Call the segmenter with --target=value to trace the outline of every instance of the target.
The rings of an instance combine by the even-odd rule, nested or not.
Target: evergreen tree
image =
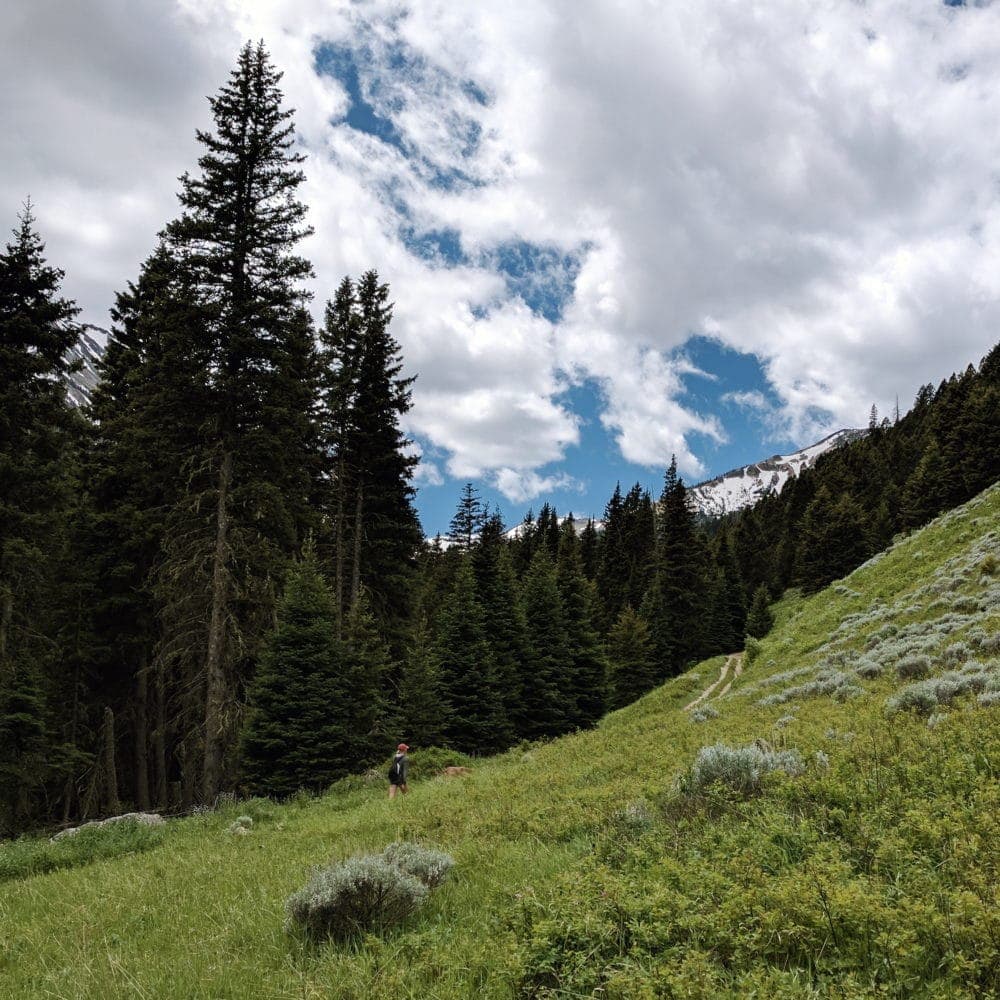
[[[572,688],[572,660],[567,644],[563,606],[557,583],[556,569],[546,546],[542,545],[536,552],[523,583],[527,628],[527,653],[521,704],[524,737],[533,739],[559,735],[572,729],[575,708],[575,694]]]
[[[47,264],[29,205],[0,258],[0,732],[4,763],[0,772],[0,821],[24,823],[42,807],[42,788],[64,767],[65,749],[55,737],[51,726],[73,694],[57,677],[65,656],[58,639],[65,611],[59,607],[60,580],[72,567],[67,548],[81,426],[66,402],[64,376],[71,368],[65,356],[79,335],[73,321],[77,308],[58,294],[63,273]]]
[[[762,583],[755,591],[749,612],[746,619],[746,634],[755,638],[762,638],[768,634],[774,625],[774,619],[770,607],[771,597],[766,587]]]
[[[703,541],[697,529],[695,514],[688,501],[686,489],[673,460],[665,475],[664,487],[659,504],[654,576],[641,608],[650,630],[662,679],[679,673],[703,645],[706,554]]]
[[[605,507],[604,516],[605,527],[596,579],[599,598],[599,622],[602,632],[607,632],[626,604],[631,573],[631,566],[626,545],[624,503],[620,483],[617,483],[614,492]]]
[[[347,446],[349,543],[351,548],[351,604],[363,588],[367,592],[373,613],[395,656],[401,646],[404,624],[410,615],[417,554],[423,535],[413,503],[415,492],[410,480],[418,458],[406,452],[410,443],[400,429],[400,419],[409,410],[413,378],[403,377],[399,346],[388,330],[392,313],[388,285],[381,283],[375,270],[364,273],[356,288],[361,335],[361,352],[357,367],[357,390],[350,437]]]
[[[609,633],[607,644],[610,684],[610,707],[617,709],[628,705],[652,689],[656,684],[658,675],[652,638],[645,620],[629,607],[625,607]]]
[[[601,553],[601,537],[598,533],[592,518],[588,518],[580,537],[580,553],[583,572],[587,579],[591,581],[596,581]]]
[[[344,673],[345,652],[335,635],[335,615],[332,597],[319,573],[314,554],[309,549],[289,573],[284,594],[278,606],[278,625],[267,641],[258,671],[250,688],[250,706],[242,741],[242,776],[247,789],[254,794],[286,796],[301,788],[318,791],[349,772],[356,763],[355,747],[357,720],[352,709],[356,694]]]
[[[535,529],[538,543],[546,547],[550,557],[554,562],[557,558],[561,536],[559,520],[556,509],[548,503],[544,503],[539,513]]]
[[[706,655],[718,652],[730,652],[741,647],[744,634],[747,612],[743,587],[729,530],[722,529],[716,537],[714,547],[714,560],[718,576],[718,583],[716,591],[717,611],[717,646],[704,650]]]
[[[326,303],[324,323],[320,331],[320,390],[319,427],[324,452],[327,457],[317,505],[325,516],[324,533],[332,550],[335,601],[339,635],[345,618],[344,607],[345,595],[349,598],[347,583],[350,561],[348,548],[347,509],[351,478],[347,464],[350,451],[358,389],[358,371],[362,347],[362,332],[354,285],[349,277],[345,277],[338,288],[334,299]]]
[[[634,607],[639,607],[652,580],[654,551],[656,542],[655,518],[652,500],[649,492],[636,483],[625,496],[622,508],[622,544],[628,569],[628,579],[625,596],[627,603]]]
[[[576,536],[572,516],[563,525],[557,572],[557,582],[561,600],[566,647],[570,662],[566,681],[562,685],[569,725],[587,727],[596,723],[607,709],[607,682],[608,666],[593,623],[593,602],[596,596],[595,590],[583,574],[579,541]]]
[[[295,253],[295,245],[311,231],[304,226],[305,206],[295,198],[303,177],[293,145],[292,112],[281,109],[280,77],[262,46],[245,45],[228,82],[210,102],[215,130],[197,133],[204,150],[198,176],[182,175],[180,198],[183,214],[166,228],[169,249],[198,290],[204,321],[192,329],[187,347],[190,354],[207,353],[207,365],[195,382],[196,393],[207,387],[210,406],[200,440],[190,442],[188,494],[172,511],[168,533],[172,543],[160,579],[168,625],[200,619],[207,637],[203,650],[187,649],[186,658],[203,664],[203,734],[201,796],[210,801],[223,785],[241,681],[250,670],[273,610],[272,581],[281,579],[288,558],[311,521],[309,501],[314,470],[315,353],[302,282],[312,274],[309,262]],[[192,592],[208,595],[202,607],[190,607]],[[192,589],[192,573],[207,566],[204,579]],[[178,337],[173,357],[180,363],[185,344]]]
[[[415,626],[408,646],[399,695],[399,716],[397,728],[407,741],[419,747],[439,746],[444,743],[449,720],[445,708],[440,661],[427,619],[422,616]]]
[[[945,474],[945,464],[936,439],[932,437],[915,469],[904,485],[900,499],[900,521],[904,528],[916,528],[926,523],[943,510],[947,504],[946,490],[944,486]]]
[[[503,710],[503,695],[498,682],[495,665],[486,635],[484,614],[476,594],[475,579],[470,561],[462,560],[458,567],[452,592],[441,610],[437,631],[437,648],[448,715],[446,732],[449,745],[466,753],[493,753],[509,747],[513,732]]]
[[[862,562],[870,553],[865,515],[847,492],[834,500],[825,484],[818,491],[803,518],[797,557],[797,580],[805,592],[810,593],[845,575]]]
[[[470,551],[483,529],[488,517],[478,492],[471,482],[467,482],[463,488],[456,510],[449,527],[448,538],[452,546],[461,551]]]
[[[391,697],[398,699],[402,684],[401,673],[382,634],[377,620],[368,602],[366,593],[362,593],[352,606],[346,625],[344,674],[352,723],[351,757],[354,769],[372,765],[383,758],[392,741],[388,729],[387,699]]]
[[[107,705],[124,724],[117,727],[120,756],[134,765],[128,769],[137,807],[145,809],[154,801],[165,806],[168,784],[180,764],[170,759],[185,737],[192,741],[203,720],[193,697],[201,665],[180,657],[177,673],[168,670],[171,649],[201,649],[204,634],[197,625],[188,632],[175,628],[156,656],[160,632],[153,574],[165,546],[167,514],[183,497],[183,476],[209,411],[204,372],[209,360],[204,351],[192,350],[191,335],[202,320],[195,288],[186,282],[187,274],[162,241],[141,269],[138,280],[117,296],[107,346],[99,364],[100,380],[92,394],[90,412],[96,425],[84,460],[83,477],[88,500],[80,545],[84,563],[91,569],[93,592],[87,602],[93,613],[94,643],[88,681],[90,710]]]
[[[483,611],[485,636],[491,651],[505,714],[517,734],[521,733],[523,723],[521,697],[525,664],[525,619],[512,562],[505,539],[504,524],[499,514],[493,514],[483,525],[479,541],[472,553],[472,564],[475,574],[477,595]]]

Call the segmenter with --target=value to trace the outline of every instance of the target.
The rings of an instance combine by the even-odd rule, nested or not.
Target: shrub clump
[[[754,744],[736,748],[720,743],[700,749],[693,765],[681,780],[681,792],[686,795],[696,795],[716,783],[722,784],[745,796],[758,792],[765,775],[779,771],[796,777],[805,770],[799,753],[794,750],[776,751],[762,748]]]
[[[929,657],[925,655],[912,655],[902,659],[897,663],[896,668],[898,676],[902,679],[911,679],[925,677],[930,673],[931,667],[931,662]]]
[[[429,890],[419,879],[402,871],[383,857],[363,856],[349,859],[333,867],[315,871],[306,886],[291,896],[286,903],[289,925],[300,929],[310,937],[316,939],[330,938],[342,940],[369,930],[386,930],[398,924],[417,911],[427,898]]]
[[[403,872],[416,878],[429,889],[435,888],[445,881],[454,865],[453,857],[443,852],[410,842],[394,842],[383,851],[381,857],[389,863],[395,866]]]
[[[886,714],[890,716],[907,711],[913,711],[921,715],[929,715],[937,705],[948,705],[958,696],[968,692],[989,692],[996,678],[975,667],[971,670],[951,671],[940,676],[919,681],[904,688],[886,702]]]
[[[397,925],[417,911],[426,900],[430,891],[446,880],[454,863],[448,854],[413,843],[397,842],[390,845],[379,855],[356,856],[328,868],[315,870],[306,886],[291,896],[286,902],[289,929],[299,929],[311,938],[343,940],[367,931],[384,931]]]
[[[879,676],[883,673],[883,665],[868,656],[862,656],[857,662],[855,666],[855,671],[858,676],[867,679],[872,679]]]
[[[693,722],[702,723],[710,719],[717,718],[720,713],[712,706],[706,705],[696,709],[691,713],[690,717]]]

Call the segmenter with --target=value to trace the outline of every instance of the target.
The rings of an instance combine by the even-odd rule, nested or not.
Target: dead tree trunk
[[[206,803],[214,800],[221,788],[225,747],[225,710],[228,698],[225,664],[226,631],[229,612],[229,578],[228,561],[229,495],[233,463],[232,453],[223,451],[219,470],[215,541],[212,578],[212,601],[205,674],[206,678],[204,752],[202,779],[202,798]]]
[[[152,740],[155,766],[155,798],[157,805],[164,807],[168,804],[167,793],[166,734],[166,688],[163,665],[158,663],[156,673],[155,693],[156,697],[156,722]]]
[[[105,808],[109,814],[114,815],[121,812],[121,806],[118,794],[118,790],[115,751],[115,738],[114,715],[110,707],[105,707],[104,715],[102,753],[105,784]]]
[[[148,668],[144,662],[137,675],[134,734],[135,752],[135,796],[137,808],[146,812],[150,806],[148,752]]]

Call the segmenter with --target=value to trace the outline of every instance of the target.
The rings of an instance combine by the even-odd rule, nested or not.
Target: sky
[[[9,0],[0,32],[0,56],[8,83],[0,97],[0,224],[10,229],[29,195],[52,263],[66,271],[64,287],[90,323],[106,327],[114,293],[135,277],[162,226],[177,214],[177,176],[197,168],[196,129],[211,125],[206,98],[223,84],[243,41],[263,39],[281,71],[308,178],[300,190],[316,232],[303,248],[316,267],[313,307],[317,316],[343,276],[376,268],[396,302],[392,329],[416,384],[405,428],[420,456],[417,503],[427,534],[444,531],[466,480],[512,524],[545,501],[580,516],[599,515],[617,480],[657,489],[672,455],[689,484],[812,442],[841,427],[866,425],[873,403],[883,415],[909,406],[918,388],[978,361],[1000,338],[1000,4],[903,0],[722,0],[687,5],[628,0],[508,0],[504,4],[416,0]]]

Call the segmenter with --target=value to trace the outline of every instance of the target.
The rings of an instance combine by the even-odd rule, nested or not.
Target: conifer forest
[[[298,248],[310,229],[292,112],[284,105],[279,73],[262,44],[246,44],[232,73],[210,102],[213,127],[197,135],[202,155],[179,180],[177,215],[165,222],[138,274],[122,276],[98,384],[87,407],[72,406],[65,391],[81,326],[28,203],[0,255],[0,836],[136,809],[184,812],[229,792],[284,797],[383,764],[399,740],[479,756],[586,728],[704,658],[734,652],[771,629],[770,604],[792,585],[812,594],[1000,478],[1000,344],[976,365],[923,387],[906,413],[880,420],[751,508],[711,520],[696,514],[674,462],[664,471],[660,493],[613,483],[600,525],[545,504],[512,531],[469,483],[461,492],[447,537],[426,540],[414,504],[414,455],[403,429],[414,386],[392,330],[393,302],[377,262],[331,289],[317,324],[306,287],[314,269]]]

